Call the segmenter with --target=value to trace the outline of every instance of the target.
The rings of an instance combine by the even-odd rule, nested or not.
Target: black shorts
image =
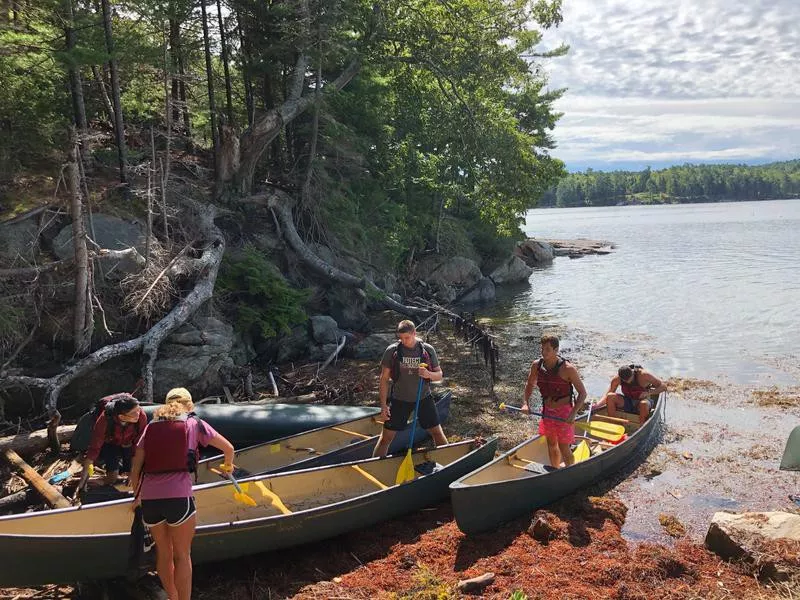
[[[416,404],[391,398],[389,402],[390,414],[390,419],[384,423],[384,428],[393,431],[399,431],[404,430]],[[420,399],[418,420],[420,425],[423,429],[427,430],[440,425],[440,421],[437,409],[432,395],[428,395],[427,397]]]
[[[648,400],[650,410],[652,410],[654,405],[653,397],[649,396],[640,400],[635,400],[627,395],[623,395],[624,401],[623,411],[629,413],[638,414],[639,410],[639,405],[642,400]]]
[[[123,473],[129,473],[131,469],[131,460],[133,452],[133,446],[123,447],[106,443],[102,446],[96,462],[98,466],[103,466],[107,472],[115,471]]]
[[[194,515],[196,512],[195,502],[193,497],[187,498],[171,498],[144,500],[141,501],[143,522],[150,527],[166,522],[170,526],[179,526]]]

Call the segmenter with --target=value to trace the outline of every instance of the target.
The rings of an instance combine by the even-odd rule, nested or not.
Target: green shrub
[[[308,318],[302,305],[310,295],[307,290],[294,288],[286,281],[276,267],[254,247],[246,246],[241,252],[232,256],[227,254],[223,261],[217,281],[217,289],[225,300],[225,310],[233,317],[235,328],[244,333],[259,334],[265,338],[275,337],[278,333],[290,331],[291,326],[306,322]]]

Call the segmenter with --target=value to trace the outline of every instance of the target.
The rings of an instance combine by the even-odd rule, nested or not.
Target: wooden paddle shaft
[[[22,477],[36,490],[51,507],[56,508],[63,508],[70,507],[71,503],[52,485],[43,478],[14,451],[10,449],[6,449],[3,454],[9,464],[21,473]]]

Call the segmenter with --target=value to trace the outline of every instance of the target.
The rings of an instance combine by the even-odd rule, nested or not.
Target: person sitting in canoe
[[[618,408],[630,413],[639,413],[640,423],[644,423],[648,418],[653,407],[653,398],[667,390],[667,385],[658,378],[639,365],[628,365],[619,368],[617,375],[612,378],[608,390],[601,401],[601,405],[604,399],[609,417],[615,417]],[[620,386],[622,394],[616,393]]]
[[[79,483],[78,489],[82,489],[87,482],[94,464],[102,465],[105,469],[104,483],[111,486],[118,481],[120,473],[130,473],[133,447],[147,424],[147,416],[140,408],[138,400],[129,393],[119,393],[102,399],[96,403],[94,410],[97,416],[92,429],[90,441],[83,460],[83,470]]]
[[[385,457],[397,432],[406,428],[408,419],[415,407],[421,377],[425,381],[422,387],[418,414],[416,418],[422,428],[428,432],[436,446],[447,444],[447,439],[442,429],[438,413],[431,391],[430,382],[442,382],[443,374],[435,349],[417,338],[415,324],[409,320],[403,320],[398,325],[396,330],[399,341],[387,347],[382,358],[379,391],[381,417],[384,422],[382,432],[373,453],[374,457]]]
[[[136,492],[136,500],[141,502],[142,519],[150,531],[156,547],[156,565],[159,578],[170,600],[191,600],[192,568],[190,551],[196,524],[196,511],[192,488],[192,474],[196,469],[199,445],[215,447],[225,455],[220,470],[230,473],[233,469],[234,447],[229,441],[192,413],[194,407],[190,392],[184,388],[174,388],[167,393],[165,405],[156,410],[153,421],[145,429],[137,444],[131,472],[131,486]]]
[[[547,438],[549,459],[552,467],[559,468],[563,462],[566,467],[574,463],[574,459],[570,446],[575,440],[573,424],[576,415],[582,410],[587,393],[576,367],[558,354],[559,338],[551,334],[544,334],[541,338],[541,358],[532,362],[523,395],[522,411],[526,413],[530,412],[529,400],[534,388],[538,386],[543,402],[542,418],[539,424],[539,433]],[[577,391],[577,397],[573,402],[574,391]]]

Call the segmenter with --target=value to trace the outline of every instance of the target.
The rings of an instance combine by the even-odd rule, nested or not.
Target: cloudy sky
[[[554,131],[558,146],[553,155],[565,161],[569,170],[659,167],[685,163],[732,162],[753,164],[800,157],[800,0],[564,0],[564,23],[545,35],[544,46],[553,47],[564,41],[572,47],[568,55],[548,62],[551,86],[569,88],[556,107],[565,114]]]

